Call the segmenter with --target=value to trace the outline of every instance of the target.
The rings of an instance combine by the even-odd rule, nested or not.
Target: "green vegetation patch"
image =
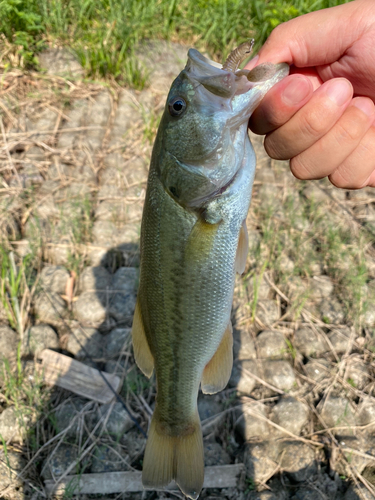
[[[188,43],[207,51],[221,61],[233,47],[249,37],[256,38],[256,49],[260,47],[270,33],[278,24],[311,11],[346,3],[346,0],[318,0],[312,4],[306,0],[274,0],[267,2],[260,0],[181,0],[104,0],[2,0],[0,4],[0,30],[3,35],[3,44],[12,46],[6,58],[8,65],[17,64],[28,67],[37,65],[37,53],[46,46],[68,46],[74,50],[89,77],[111,76],[125,83],[141,86],[145,83],[134,51],[139,41],[146,38],[163,39]]]

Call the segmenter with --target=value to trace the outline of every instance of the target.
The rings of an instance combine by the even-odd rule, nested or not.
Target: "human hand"
[[[375,185],[375,0],[356,0],[350,3],[301,16],[279,26],[273,31],[257,57],[247,65],[248,69],[265,62],[286,62],[290,64],[292,74],[273,87],[267,94],[251,117],[250,127],[253,132],[266,135],[265,148],[269,155],[276,159],[289,159],[292,172],[298,179],[318,179],[327,176],[336,187],[355,189]]]

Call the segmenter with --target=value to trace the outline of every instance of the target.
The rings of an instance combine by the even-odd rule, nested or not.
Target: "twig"
[[[14,172],[20,187],[22,188],[23,187],[17,170],[14,164],[10,154],[6,136],[5,133],[3,122],[1,115],[0,116],[0,124],[3,138],[5,146],[5,151],[6,151],[9,163]]]
[[[270,280],[267,273],[264,273],[264,276],[269,285],[275,290],[280,297],[288,303],[290,303],[290,301],[286,295]]]
[[[292,438],[310,445],[321,448],[325,446],[322,443],[306,439],[302,437],[296,435],[272,421],[270,419],[255,411],[251,411],[248,407],[246,404],[244,408],[245,412],[249,413],[253,416],[260,419],[261,420],[266,422],[280,431],[292,437]]]
[[[358,478],[367,489],[373,494],[375,494],[375,491],[357,470],[351,466],[343,452],[343,449],[335,437],[332,433],[327,427],[324,421],[315,408],[311,405],[306,402],[310,408],[319,420],[320,422],[327,431],[332,441],[340,453],[351,473],[356,484],[358,484]]]
[[[285,392],[268,383],[259,377],[248,370],[244,368],[244,372],[250,376],[252,377],[263,385],[276,392],[279,394],[283,395],[287,394]]]

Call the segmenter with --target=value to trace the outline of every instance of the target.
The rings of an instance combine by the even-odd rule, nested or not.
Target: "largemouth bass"
[[[244,272],[248,248],[245,221],[249,207],[256,160],[247,132],[247,123],[252,112],[269,89],[288,74],[288,65],[260,65],[251,71],[238,70],[239,64],[252,45],[247,43],[234,50],[223,66],[206,58],[194,49],[189,49],[187,66],[172,83],[153,149],[142,222],[140,281],[132,332],[135,360],[147,378],[156,373],[157,397],[144,456],[142,480],[146,488],[162,488],[174,479],[184,494],[193,499],[199,498],[204,476],[203,443],[197,407],[197,398],[200,384],[203,392],[212,394],[224,389],[229,379],[232,367],[232,330],[230,318],[236,272]]]

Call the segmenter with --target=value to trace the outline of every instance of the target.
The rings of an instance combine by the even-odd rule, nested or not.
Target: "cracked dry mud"
[[[152,143],[170,83],[184,65],[187,47],[151,42],[142,46],[139,57],[148,68],[150,86],[141,91],[79,80],[83,72],[69,56],[51,50],[42,59],[49,71],[43,74],[12,71],[3,75],[0,86],[0,228],[2,252],[2,299],[0,303],[0,433],[0,498],[44,498],[44,479],[57,480],[69,470],[88,473],[140,470],[145,441],[121,405],[100,405],[60,389],[50,390],[43,386],[35,371],[35,359],[43,348],[57,349],[83,362],[120,375],[123,381],[121,393],[133,415],[146,430],[155,400],[155,382],[146,380],[135,366],[129,338],[138,280],[140,224]],[[235,361],[230,383],[222,393],[210,397],[199,395],[199,408],[204,436],[206,466],[245,463],[245,473],[235,488],[202,491],[201,499],[298,500],[375,498],[375,400],[374,396],[375,298],[375,191],[370,188],[352,192],[335,189],[325,180],[305,183],[293,179],[287,163],[273,161],[265,155],[261,137],[251,136],[258,160],[252,205],[248,218],[250,250],[245,274],[237,280],[233,311]],[[176,493],[142,492],[108,495],[104,498],[155,499],[183,497]],[[22,275],[17,303],[11,293],[11,274]],[[72,489],[64,496],[93,498],[98,496],[82,495]]]

